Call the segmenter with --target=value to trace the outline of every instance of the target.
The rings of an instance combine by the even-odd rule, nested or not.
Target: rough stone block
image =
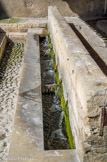
[[[92,146],[92,148],[102,147],[104,142],[103,136],[99,138],[99,133],[101,108],[107,105],[107,80],[106,75],[102,72],[100,68],[93,59],[90,54],[83,45],[82,43],[77,36],[73,29],[69,26],[61,15],[58,11],[56,7],[49,7],[49,21],[48,19],[50,33],[56,55],[57,64],[59,68],[60,75],[62,79],[64,87],[64,92],[69,104],[70,119],[71,125],[73,129],[73,133],[75,140],[76,145],[76,149],[77,149],[81,159],[83,160],[85,153],[87,149]]]

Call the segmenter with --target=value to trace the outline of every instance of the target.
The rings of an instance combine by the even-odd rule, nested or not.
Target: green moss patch
[[[8,18],[10,19],[6,19],[0,20],[0,23],[19,23],[21,20],[18,18]]]
[[[60,99],[62,109],[64,112],[65,125],[68,138],[69,146],[70,144],[70,149],[74,149],[75,147],[73,138],[71,130],[69,118],[69,114],[68,101],[65,101],[64,97],[62,82],[58,79],[56,80],[58,80],[57,84],[58,88],[58,95]]]
[[[71,130],[69,118],[69,114],[68,101],[65,101],[64,96],[62,82],[59,78],[59,74],[58,69],[56,64],[55,55],[52,43],[51,44],[51,39],[49,34],[48,38],[50,49],[50,57],[53,58],[54,62],[54,69],[56,73],[56,81],[57,85],[56,88],[61,104],[62,109],[64,112],[64,116],[65,122],[66,132],[68,137],[68,141],[70,146],[70,149],[74,149],[75,147],[74,141]]]

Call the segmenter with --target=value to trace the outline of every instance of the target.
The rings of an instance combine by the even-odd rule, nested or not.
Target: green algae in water
[[[70,144],[70,149],[74,149],[75,147],[73,138],[71,130],[69,118],[69,114],[68,101],[65,101],[63,93],[63,88],[62,83],[60,80],[56,83],[58,83],[58,95],[60,99],[62,109],[64,112],[65,125],[68,138],[69,146]]]
[[[65,101],[64,97],[62,82],[59,78],[59,74],[58,69],[56,64],[55,55],[52,43],[51,44],[51,40],[50,35],[48,35],[48,39],[50,48],[50,57],[53,58],[54,62],[54,69],[56,73],[56,82],[57,84],[56,89],[59,91],[57,91],[61,104],[62,109],[64,112],[64,116],[66,131],[68,137],[68,141],[70,146],[70,149],[74,149],[75,147],[74,141],[71,130],[69,118],[69,114],[68,101]]]

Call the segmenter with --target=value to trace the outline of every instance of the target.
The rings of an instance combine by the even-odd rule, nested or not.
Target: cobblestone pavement
[[[17,100],[19,86],[20,82],[20,78],[23,62],[24,44],[22,43],[16,43],[10,42],[12,43],[8,43],[5,51],[1,62],[0,65],[0,162],[5,162],[7,158],[9,150],[10,141],[12,133],[14,118]]]

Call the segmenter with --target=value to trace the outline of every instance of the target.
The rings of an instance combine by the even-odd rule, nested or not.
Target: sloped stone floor
[[[0,66],[0,161],[5,161],[6,158],[7,160],[8,152],[9,148],[10,138],[12,134],[13,124],[13,115],[14,117],[16,107],[18,90],[19,88],[20,79],[20,75],[23,63],[23,59],[24,45],[23,43],[15,43],[11,42],[9,43],[8,43],[2,59]]]

